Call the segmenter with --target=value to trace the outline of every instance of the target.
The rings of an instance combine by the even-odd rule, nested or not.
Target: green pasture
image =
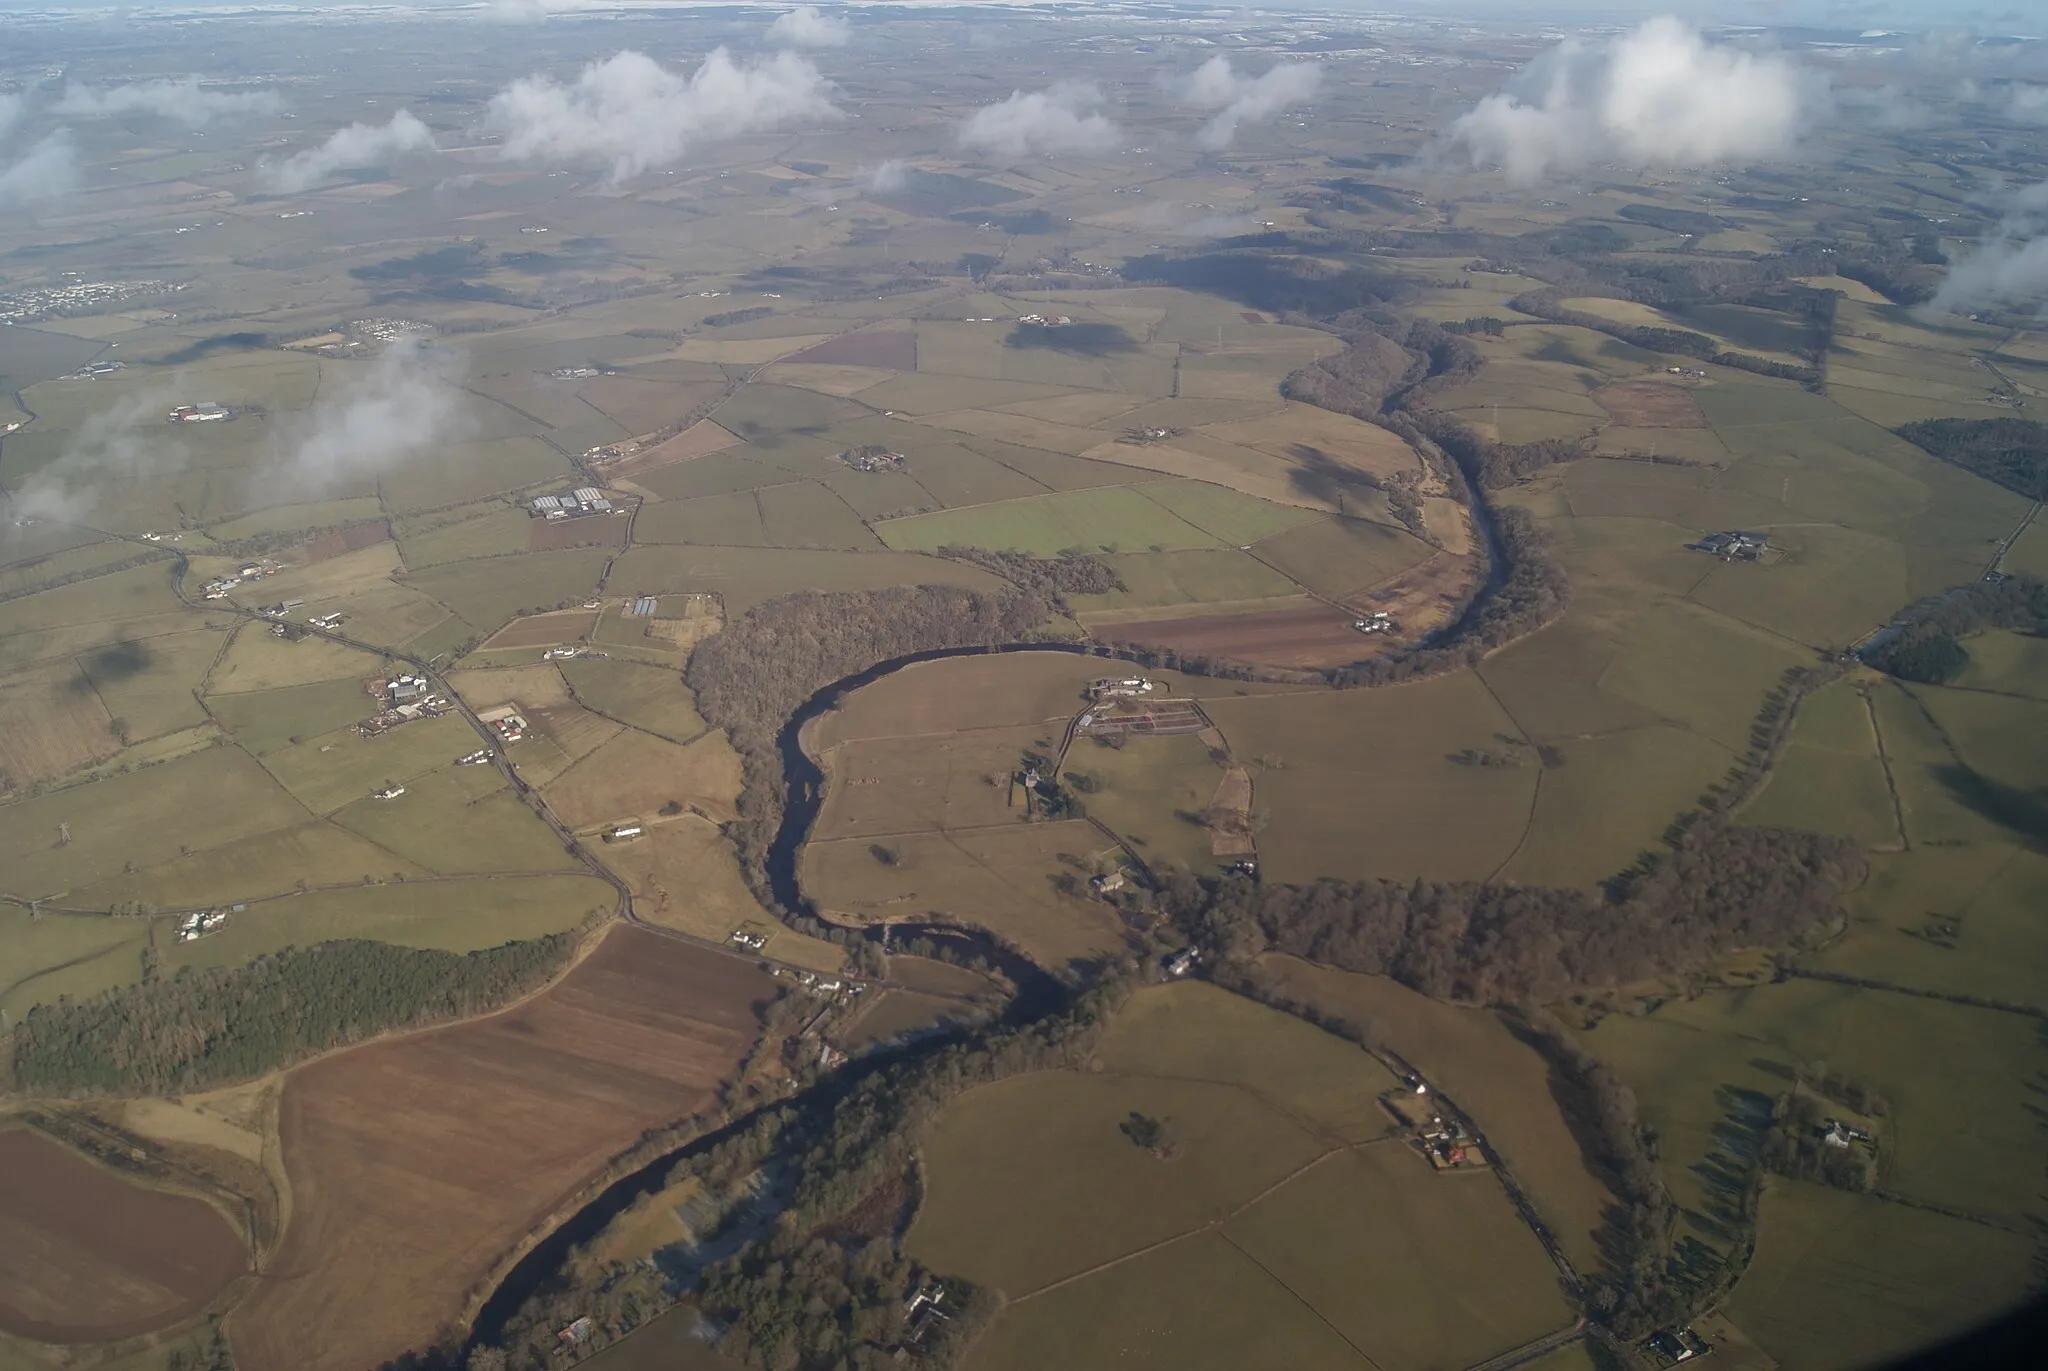
[[[762,518],[760,497],[764,492],[752,490],[650,504],[642,508],[635,517],[634,536],[635,543],[756,546],[766,545],[769,540]]]
[[[375,845],[324,819],[229,842],[117,875],[76,889],[66,900],[86,908],[105,908],[138,903],[153,909],[187,909],[252,900],[292,892],[301,882],[316,887],[380,880],[431,876],[434,872]]]
[[[1362,519],[1338,517],[1319,520],[1267,538],[1257,546],[1257,558],[1318,595],[1339,599],[1367,589],[1430,557],[1434,549],[1402,528]]]
[[[1540,766],[1535,803],[1525,840],[1499,874],[1502,879],[1525,884],[1590,887],[1622,871],[1646,851],[1660,849],[1663,834],[1677,815],[1694,807],[1709,786],[1721,780],[1733,762],[1728,750],[1680,725],[1650,725],[1551,743],[1552,756]],[[1532,755],[1527,765],[1540,765]]]
[[[0,869],[5,869],[9,893],[27,897],[48,897],[180,855],[305,822],[306,812],[239,748],[209,747],[172,761],[92,783],[0,806]]]
[[[113,718],[125,721],[132,738],[146,739],[203,723],[207,715],[196,695],[225,642],[226,633],[216,630],[197,631],[122,642],[79,655],[78,663]]]
[[[1758,1345],[1785,1366],[1825,1371],[1863,1371],[2007,1313],[2030,1296],[2034,1241],[2029,1235],[1972,1223],[1894,1202],[1795,1183],[1774,1183],[1762,1200],[1757,1252],[1725,1310]]]
[[[1088,551],[1159,551],[1215,547],[1218,540],[1130,487],[1111,488],[1060,493],[886,521],[876,526],[876,533],[893,549],[930,551],[950,545],[1025,552],[1048,557],[1073,547]]]
[[[52,1003],[65,996],[80,1000],[141,979],[142,953],[150,938],[147,919],[49,915],[35,920],[26,909],[0,907],[0,1007],[0,1011],[14,1022],[36,1005]]]
[[[1496,768],[1455,764],[1453,753],[1501,748],[1501,735],[1517,736],[1514,723],[1474,674],[1468,672],[1382,690],[1212,700],[1207,707],[1237,759],[1251,768],[1259,811],[1271,818],[1259,841],[1262,873],[1279,880],[1390,878],[1485,879],[1515,852],[1529,823],[1539,775],[1534,765]]]
[[[411,535],[400,534],[398,545],[407,570],[417,572],[432,567],[480,558],[501,557],[526,551],[535,520],[522,510],[506,507],[490,508],[475,517]]]
[[[358,678],[353,677],[310,684],[208,697],[207,709],[239,746],[259,757],[305,739],[324,736],[370,716],[381,708],[381,701],[368,696]]]
[[[989,589],[1006,583],[977,567],[919,554],[737,548],[635,547],[617,558],[610,582],[612,591],[630,593],[716,592],[723,598],[728,616],[739,615],[768,599],[797,591],[828,587],[837,590],[875,589],[889,586],[942,583]]]
[[[1235,549],[1205,548],[1168,552],[1129,552],[1110,555],[1105,559],[1124,584],[1124,589],[1100,594],[1068,595],[1068,602],[1077,613],[1185,606],[1191,607],[1249,601],[1281,600],[1300,596],[1300,588],[1257,558]]]
[[[692,696],[676,671],[610,659],[580,658],[561,663],[562,673],[579,701],[592,710],[675,742],[687,742],[703,732],[706,725],[696,712]]]
[[[1324,1013],[1364,1026],[1377,1041],[1412,1063],[1471,1116],[1508,1165],[1575,1264],[1586,1273],[1601,1269],[1598,1239],[1615,1198],[1592,1169],[1548,1084],[1548,1068],[1534,1048],[1519,1039],[1495,1013],[1433,1000],[1386,978],[1345,972],[1270,953],[1259,962],[1283,993]]]
[[[383,849],[444,876],[571,870],[579,865],[542,821],[506,788],[473,799],[466,791],[474,782],[452,769],[416,777],[407,782],[407,793],[389,802],[363,798],[334,812],[332,821]]]
[[[477,734],[458,714],[411,721],[377,736],[363,738],[349,726],[270,750],[261,759],[262,764],[293,797],[315,814],[325,815],[360,800],[389,783],[405,783],[443,767],[478,745]]]
[[[1764,788],[1740,816],[1745,824],[1806,829],[1840,834],[1872,847],[1896,845],[1902,841],[1869,707],[1856,682],[1841,681],[1804,698],[1785,752]]]
[[[1080,738],[1068,752],[1064,773],[1070,785],[1076,773],[1091,777],[1101,789],[1079,795],[1091,817],[1107,825],[1147,864],[1163,863],[1197,872],[1213,871],[1219,863],[1210,853],[1210,831],[1197,821],[1225,773],[1209,756],[1208,747],[1194,734],[1131,738],[1121,749],[1111,749]]]
[[[609,887],[592,876],[562,875],[418,881],[309,893],[266,902],[232,915],[224,928],[192,942],[177,942],[170,919],[158,920],[156,934],[166,968],[234,966],[290,946],[309,947],[322,942],[360,938],[403,946],[466,952],[539,937],[575,927],[594,912],[610,912],[616,899]]]
[[[1133,488],[1198,529],[1233,547],[1252,544],[1320,518],[1316,511],[1264,501],[1221,486],[1195,481],[1150,482]]]
[[[436,599],[477,630],[489,632],[521,613],[579,602],[594,592],[610,554],[602,549],[530,553],[512,559],[490,559],[430,569],[405,578],[406,585]]]
[[[1558,1289],[1557,1272],[1490,1174],[1431,1174],[1422,1158],[1403,1144],[1392,1142],[1335,1156],[1229,1220],[1223,1235],[1383,1368],[1456,1371],[1570,1325],[1575,1315]]]

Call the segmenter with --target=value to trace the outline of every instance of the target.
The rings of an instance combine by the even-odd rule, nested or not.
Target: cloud
[[[2029,124],[2048,124],[2048,86],[2014,83],[2005,88],[2004,113],[2015,122]]]
[[[860,178],[863,190],[872,195],[888,195],[904,189],[909,184],[910,168],[902,159],[888,159],[877,166],[862,173]]]
[[[1182,102],[1196,108],[1220,111],[1197,135],[1200,146],[1217,151],[1230,145],[1242,124],[1268,121],[1286,109],[1312,99],[1321,83],[1321,69],[1313,63],[1284,63],[1275,65],[1257,78],[1238,75],[1226,57],[1218,54],[1172,87]]]
[[[61,116],[94,117],[146,114],[179,122],[189,127],[201,127],[223,117],[271,114],[282,108],[281,98],[273,91],[227,91],[202,87],[196,78],[158,80],[120,85],[101,90],[77,84],[69,84],[53,108]]]
[[[1037,153],[1099,153],[1113,150],[1122,140],[1122,132],[1107,117],[1091,111],[1104,98],[1094,85],[1076,82],[1058,82],[1043,92],[1015,92],[1003,101],[979,109],[962,124],[958,136],[962,145],[1010,157],[1020,157]]]
[[[1973,249],[1955,260],[1929,306],[1932,311],[1966,313],[1987,308],[2048,308],[2048,183],[2041,183],[2006,196],[2002,221]]]
[[[271,188],[282,193],[295,193],[326,181],[342,171],[373,167],[407,153],[435,151],[436,146],[432,133],[425,124],[402,108],[384,125],[354,123],[336,132],[319,146],[300,153],[265,172]]]
[[[12,163],[0,163],[0,211],[31,205],[57,197],[70,190],[77,181],[80,167],[76,151],[68,133],[60,129],[37,142],[27,153]]]
[[[1664,16],[1597,47],[1570,39],[1529,66],[1502,92],[1488,97],[1452,125],[1451,142],[1477,163],[1499,165],[1511,181],[1528,185],[1550,174],[1609,162],[1641,167],[1688,168],[1787,156],[1821,96],[1819,83],[1788,58],[1709,43],[1684,21]]]
[[[368,370],[352,377],[292,424],[282,465],[263,473],[258,479],[290,496],[331,491],[413,461],[470,431],[471,420],[462,392],[446,374],[449,369],[440,354],[409,341],[385,349]]]
[[[92,518],[100,491],[144,479],[160,479],[184,466],[189,454],[183,444],[163,432],[165,412],[175,400],[174,387],[163,385],[130,392],[84,419],[57,460],[36,471],[10,493],[16,515],[54,522],[79,522]]]
[[[829,84],[808,59],[786,51],[750,65],[738,61],[719,47],[688,78],[671,72],[640,52],[627,50],[587,67],[567,86],[541,74],[515,81],[490,101],[488,125],[503,136],[503,155],[512,159],[559,163],[605,160],[615,182],[679,160],[691,146],[712,138],[765,131],[803,121],[838,117]]]
[[[24,101],[22,97],[15,93],[0,91],[0,138],[4,138],[20,115]]]
[[[802,5],[781,15],[769,26],[768,35],[770,41],[784,46],[821,48],[844,46],[851,38],[851,25],[845,17],[827,16],[813,5]]]

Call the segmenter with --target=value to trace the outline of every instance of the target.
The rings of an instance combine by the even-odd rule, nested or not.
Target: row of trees
[[[570,931],[466,954],[364,941],[343,941],[281,951],[238,967],[181,971],[176,977],[113,990],[83,1002],[64,1000],[32,1009],[14,1032],[12,1069],[17,1088],[38,1095],[177,1094],[253,1077],[385,1032],[456,1020],[490,1011],[543,986],[568,965],[582,934]]]
[[[1713,336],[1690,330],[1624,323],[1564,307],[1560,302],[1562,291],[1553,288],[1522,295],[1511,302],[1514,309],[1552,322],[1567,324],[1600,332],[1649,351],[1686,356],[1733,369],[1817,386],[1822,375],[1815,365],[1784,362],[1726,348]]]
[[[695,648],[683,673],[705,721],[724,730],[743,762],[737,821],[728,826],[750,883],[764,899],[769,898],[766,863],[784,811],[784,783],[777,739],[786,722],[819,689],[888,661],[931,651],[1020,641],[1045,622],[1052,610],[1046,596],[1012,589],[987,592],[943,584],[860,591],[795,593],[764,603]]]

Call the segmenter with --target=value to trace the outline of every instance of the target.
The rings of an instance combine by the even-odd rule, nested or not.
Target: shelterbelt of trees
[[[2048,632],[2048,582],[2030,574],[2013,574],[1996,581],[1981,581],[1953,589],[1910,608],[1891,625],[1887,634],[1863,654],[1866,663],[1888,674],[1924,684],[1940,684],[1956,677],[1970,661],[1963,639],[1990,628],[2039,633]]]
[[[178,1094],[257,1076],[383,1033],[462,1019],[488,1012],[543,987],[564,969],[577,952],[581,929],[464,954],[354,939],[284,950],[238,967],[193,971],[110,991],[85,1001],[38,1006],[15,1029],[11,1068],[15,1088],[35,1095]]]

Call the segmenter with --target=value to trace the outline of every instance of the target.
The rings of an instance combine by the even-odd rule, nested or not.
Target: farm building
[[[529,513],[534,517],[549,519],[561,519],[612,512],[615,506],[602,490],[595,487],[581,487],[565,494],[536,496],[529,503]]]
[[[903,470],[908,460],[904,454],[885,447],[872,445],[860,445],[838,453],[836,458],[857,471],[872,472]]]
[[[644,827],[637,823],[616,825],[604,831],[601,836],[604,842],[609,843],[630,841],[639,837],[644,833]]]
[[[1708,534],[1688,547],[1692,549],[1719,556],[1726,560],[1757,560],[1768,550],[1768,535],[1762,532],[1734,530]]]
[[[181,404],[174,407],[168,417],[171,422],[178,423],[224,421],[232,416],[232,411],[226,407],[213,402],[201,402],[197,404]]]
[[[1092,699],[1136,698],[1150,693],[1157,688],[1154,682],[1141,678],[1100,678],[1091,683],[1087,689],[1087,695]]]

